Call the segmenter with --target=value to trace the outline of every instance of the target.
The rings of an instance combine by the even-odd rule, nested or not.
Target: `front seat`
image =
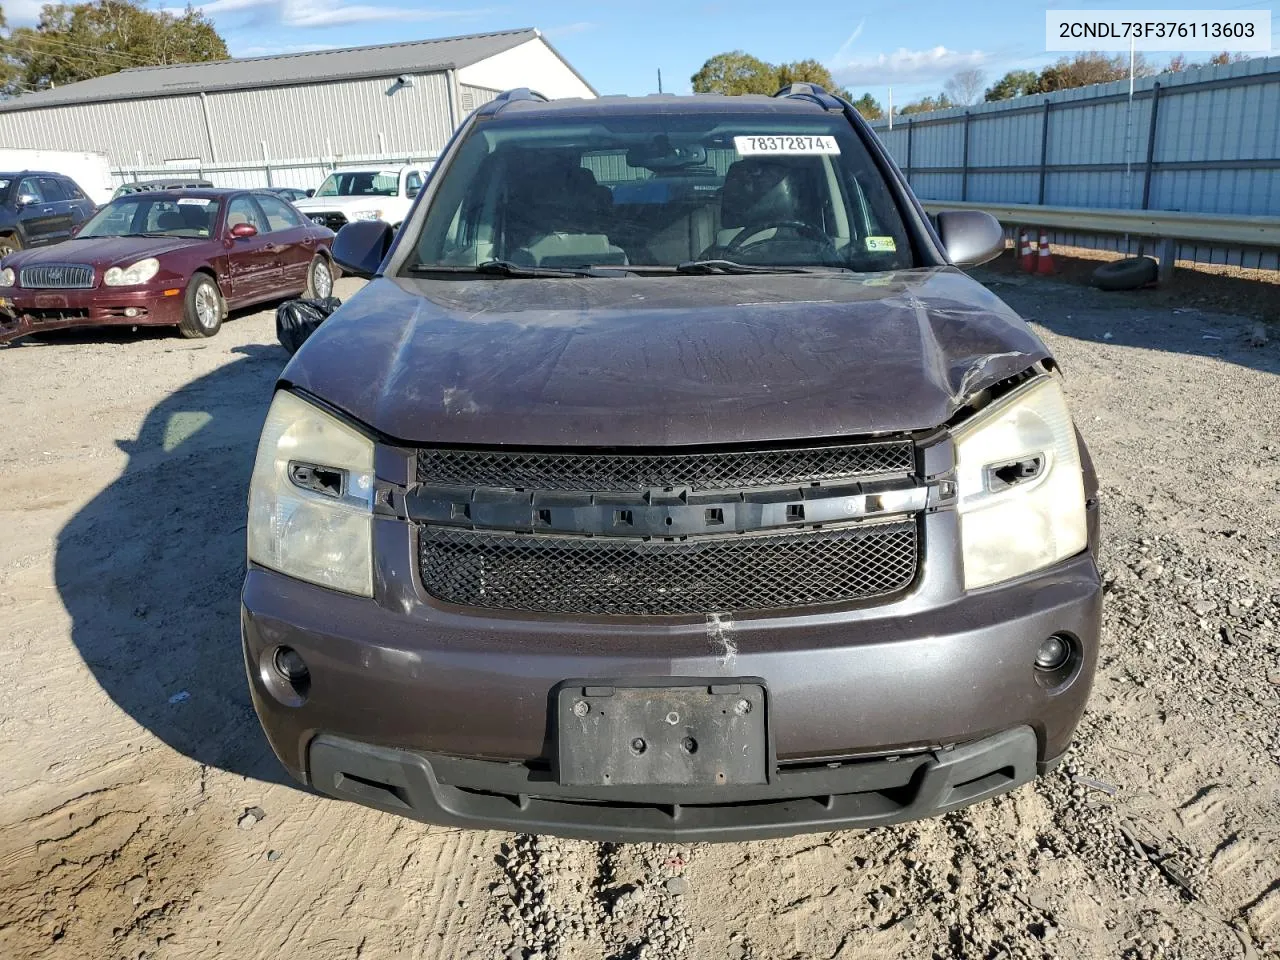
[[[158,214],[156,218],[156,228],[161,231],[180,230],[186,226],[183,216],[179,210],[170,210]]]
[[[703,259],[723,256],[726,247],[736,239],[750,239],[743,231],[748,230],[763,237],[771,237],[776,233],[759,229],[783,221],[796,220],[817,226],[822,221],[814,215],[815,207],[802,162],[813,158],[754,156],[740,159],[732,164],[727,171],[721,193],[720,227],[715,244],[701,254]]]
[[[512,261],[550,266],[620,265],[627,263],[624,251],[609,240],[607,233],[613,203],[611,190],[597,183],[593,174],[570,158],[555,156],[514,164],[520,172],[507,197],[505,239]]]

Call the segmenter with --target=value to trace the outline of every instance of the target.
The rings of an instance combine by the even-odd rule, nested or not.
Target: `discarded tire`
[[[1156,281],[1158,276],[1158,264],[1154,259],[1147,257],[1133,257],[1105,264],[1096,269],[1093,274],[1093,284],[1102,290],[1115,291],[1136,289]]]

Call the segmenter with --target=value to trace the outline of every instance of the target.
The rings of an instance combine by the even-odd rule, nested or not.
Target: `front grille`
[[[340,213],[319,213],[310,215],[310,219],[314,222],[331,230],[336,232],[348,223],[347,217]]]
[[[90,315],[89,308],[32,308],[23,310],[24,315],[34,324],[68,322],[88,319]]]
[[[420,573],[426,590],[439,600],[467,606],[561,614],[654,616],[773,609],[855,601],[887,596],[907,588],[916,576],[918,550],[915,519],[846,528],[671,541],[606,538],[526,536],[451,529],[423,525],[419,527]]]
[[[80,264],[40,264],[21,268],[19,280],[22,287],[34,289],[77,289],[92,288],[94,284],[94,270],[92,266]]]
[[[807,484],[820,481],[909,473],[914,470],[914,446],[910,438],[790,449],[646,454],[475,451],[460,449],[426,449],[418,452],[418,478],[423,483],[483,487],[587,491],[642,491],[652,488],[677,487],[712,490]]]

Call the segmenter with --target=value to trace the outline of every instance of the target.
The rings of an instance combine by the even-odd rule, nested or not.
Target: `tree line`
[[[96,0],[79,4],[47,4],[42,8],[37,26],[7,30],[3,7],[0,7],[0,96],[12,96],[76,82],[134,67],[226,59],[229,55],[225,42],[202,12],[188,6],[181,15],[151,10],[131,0]]]
[[[974,104],[981,99],[989,102],[1121,80],[1129,77],[1129,56],[1122,54],[1112,56],[1094,51],[1061,58],[1040,70],[1011,70],[988,87],[986,74],[975,67],[957,72],[937,95],[925,96],[895,107],[894,115],[908,115]],[[857,98],[835,81],[829,69],[814,59],[774,65],[739,50],[712,56],[691,79],[694,92],[731,94],[772,94],[788,83],[799,81],[815,83],[848,100],[867,120],[882,120],[887,114],[880,102],[868,92]],[[1167,66],[1158,69],[1139,53],[1134,60],[1134,74],[1141,78],[1160,72],[1177,72],[1205,66],[1221,65],[1247,59],[1247,55],[1220,53],[1203,62],[1192,62],[1182,55],[1175,55]]]

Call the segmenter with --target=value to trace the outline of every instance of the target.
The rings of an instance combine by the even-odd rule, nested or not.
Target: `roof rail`
[[[836,97],[829,93],[821,85],[805,82],[794,82],[779,89],[773,96],[788,98],[801,98],[809,100],[828,110],[843,110],[843,105]]]
[[[510,89],[498,94],[494,99],[481,106],[477,112],[480,116],[492,116],[497,114],[512,102],[519,101],[549,102],[549,98],[538,92],[526,87]]]

